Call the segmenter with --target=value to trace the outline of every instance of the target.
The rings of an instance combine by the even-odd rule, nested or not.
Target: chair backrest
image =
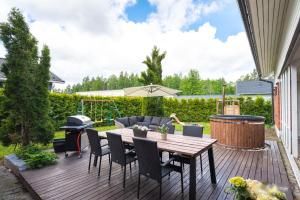
[[[133,140],[138,161],[139,165],[139,173],[152,179],[159,181],[161,180],[161,170],[159,153],[156,142],[145,139],[139,138],[135,138],[134,136]]]
[[[86,130],[91,149],[91,153],[95,154],[96,155],[101,155],[102,151],[100,141],[100,139],[98,135],[98,131],[94,129],[88,128]]]
[[[167,124],[166,126],[168,127],[168,134],[174,134],[175,130],[175,126],[171,124]]]
[[[122,165],[125,165],[125,150],[124,145],[122,141],[121,135],[109,132],[106,132],[107,136],[108,144],[110,148],[111,156],[112,161]]]
[[[203,137],[203,126],[189,125],[185,125],[187,126],[183,126],[183,135],[186,136],[201,137]]]

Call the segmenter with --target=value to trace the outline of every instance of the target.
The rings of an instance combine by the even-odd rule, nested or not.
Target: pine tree
[[[49,89],[50,72],[49,74],[50,62],[51,58],[50,57],[50,52],[49,47],[45,45],[42,50],[39,65],[37,66],[35,79],[36,95],[35,94],[36,109],[37,122],[35,125],[32,138],[34,141],[41,142],[45,144],[47,144],[52,138],[53,140],[53,127],[50,119],[48,113],[49,115],[49,94],[48,87]]]
[[[7,51],[5,58],[5,63],[3,64],[2,71],[5,75],[7,79],[4,88],[5,103],[3,105],[6,118],[1,124],[0,133],[2,139],[9,143],[9,135],[15,135],[20,136],[22,145],[28,145],[35,135],[38,129],[42,126],[45,128],[48,123],[46,117],[49,114],[46,112],[41,115],[42,110],[44,112],[47,105],[45,91],[48,87],[49,73],[49,66],[44,66],[44,63],[48,62],[46,57],[42,55],[41,63],[39,64],[37,41],[31,33],[28,26],[25,21],[24,17],[18,9],[13,8],[8,17],[8,22],[2,23],[0,25],[0,37]],[[44,71],[40,69],[41,65],[45,67]],[[45,84],[47,80],[47,86]]]
[[[140,82],[144,84],[145,85],[153,84],[157,84],[162,85],[162,65],[161,63],[164,58],[165,58],[166,54],[166,52],[164,52],[161,54],[160,55],[160,51],[155,45],[154,48],[152,50],[151,57],[147,56],[145,61],[142,62],[147,65],[147,69],[146,72],[142,72],[141,75]]]
[[[146,72],[142,72],[141,74],[141,78],[139,80],[141,83],[145,85],[154,84],[162,85],[162,61],[165,57],[166,55],[166,51],[161,54],[159,49],[155,46],[152,50],[151,57],[147,56],[145,61],[142,62],[147,65],[147,69]],[[142,109],[143,115],[163,116],[164,112],[163,111],[163,98],[161,97],[147,97],[143,99],[143,107]]]

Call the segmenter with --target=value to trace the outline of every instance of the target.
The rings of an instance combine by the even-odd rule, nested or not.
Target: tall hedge
[[[90,100],[113,100],[118,110],[115,110],[112,102],[96,103],[84,103],[84,113],[82,114],[89,116],[93,121],[106,120],[103,118],[115,118],[119,116],[126,116],[141,115],[142,105],[142,98],[124,97],[84,97],[76,95],[68,94],[64,94],[52,93],[50,96],[50,104],[51,110],[50,115],[54,122],[55,126],[57,129],[61,126],[65,124],[67,116],[78,114],[81,114],[81,99]]]
[[[142,101],[142,115],[147,116],[145,115],[152,116],[164,116],[164,108],[163,104],[164,100],[163,97],[144,97]]]
[[[80,103],[81,99],[92,99],[99,100],[101,99],[114,100],[115,103],[121,116],[129,116],[140,115],[142,114],[143,98],[137,97],[85,97],[69,94],[65,94],[51,93],[49,97],[50,99],[50,116],[54,124],[56,129],[65,124],[67,116],[78,114],[81,109],[81,105]],[[164,112],[164,116],[170,116],[171,113],[176,113],[178,117],[181,121],[192,122],[209,121],[209,116],[216,114],[216,105],[217,99],[187,99],[165,98],[163,100]],[[271,111],[271,101],[260,97],[255,98],[247,97],[239,97],[241,114],[257,115],[266,117],[266,123],[271,123],[272,116]],[[95,108],[90,109],[90,104],[86,103],[84,107],[84,114],[95,120],[94,110],[96,110],[96,120],[98,120],[102,117],[108,117],[110,113],[113,118],[118,117],[117,111],[109,108],[112,104],[111,103],[97,104]],[[0,94],[0,106],[3,99]]]

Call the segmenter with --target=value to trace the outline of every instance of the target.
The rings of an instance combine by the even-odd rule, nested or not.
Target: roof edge
[[[262,75],[261,71],[258,57],[257,52],[257,48],[255,42],[254,35],[252,32],[253,28],[251,23],[250,20],[249,10],[246,8],[248,7],[246,1],[247,0],[237,0],[241,15],[248,39],[249,44],[251,49],[252,54],[258,73],[259,77],[263,76]]]

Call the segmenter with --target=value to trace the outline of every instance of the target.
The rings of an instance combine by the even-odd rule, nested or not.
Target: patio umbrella
[[[155,85],[151,84],[146,86],[135,87],[125,88],[124,91],[125,96],[132,96],[149,97],[153,97],[170,96],[176,96],[177,94],[177,93],[181,92],[181,91],[166,87],[159,85]]]

